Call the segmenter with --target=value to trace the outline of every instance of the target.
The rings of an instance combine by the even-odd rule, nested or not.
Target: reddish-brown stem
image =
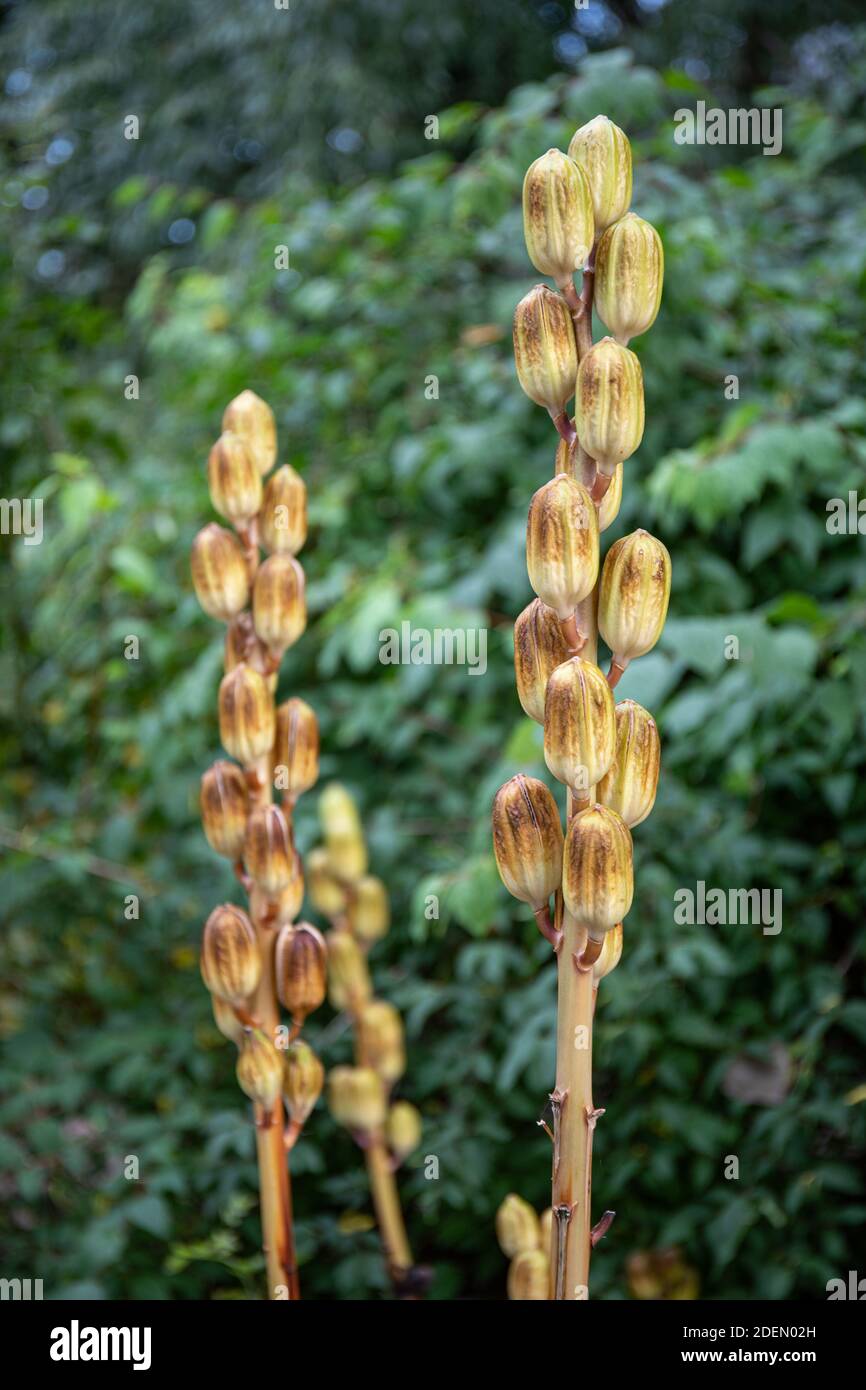
[[[568,617],[559,619],[563,636],[570,655],[579,655],[585,646],[587,636],[578,629],[575,614],[571,613]]]
[[[534,914],[537,925],[542,934],[557,953],[562,941],[562,933],[556,929],[551,920],[549,906],[546,904],[535,910]]]
[[[590,491],[592,499],[597,505],[602,501],[608,490],[612,481],[612,476],[608,475],[596,470]]]
[[[611,689],[615,688],[630,662],[627,658],[619,658],[614,657],[611,662],[610,668],[606,677],[608,684]]]
[[[550,410],[551,418],[555,427],[562,438],[570,446],[574,443],[576,436],[575,428],[566,411],[564,410],[557,414]]]

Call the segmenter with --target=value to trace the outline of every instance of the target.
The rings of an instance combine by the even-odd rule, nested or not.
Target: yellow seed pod
[[[576,607],[592,590],[597,580],[599,565],[599,529],[595,506],[587,489],[566,474],[560,473],[533,494],[528,514],[526,547],[528,576],[537,596],[562,619],[571,618]]]
[[[540,1234],[539,1247],[548,1257],[551,1247],[553,1228],[553,1212],[552,1208],[548,1207],[540,1214]]]
[[[242,770],[236,765],[225,760],[217,760],[203,775],[201,780],[200,803],[203,827],[210,846],[217,853],[233,860],[240,859],[250,806],[247,784]]]
[[[303,547],[307,537],[307,490],[303,478],[289,465],[284,465],[274,473],[266,485],[259,517],[259,537],[263,546],[270,554],[283,553],[294,555]]]
[[[507,1195],[496,1212],[496,1235],[503,1253],[510,1259],[524,1251],[537,1250],[540,1245],[540,1228],[539,1219],[533,1207],[516,1193]]]
[[[356,885],[349,901],[348,914],[350,927],[359,941],[366,945],[371,944],[386,935],[390,924],[390,909],[387,891],[381,880],[371,875],[365,875]]]
[[[239,527],[245,527],[259,511],[262,498],[262,483],[260,473],[244,440],[230,431],[225,431],[211,449],[208,460],[208,482],[211,501],[216,511]]]
[[[274,749],[274,781],[277,788],[285,792],[292,801],[315,784],[318,778],[320,741],[318,721],[314,710],[302,699],[295,697],[279,705],[276,711],[276,733]]]
[[[277,455],[276,425],[273,412],[269,405],[252,390],[246,389],[233,399],[225,409],[222,420],[222,431],[229,431],[243,440],[261,475],[267,474],[273,466]]]
[[[570,656],[558,616],[537,597],[519,615],[514,626],[514,653],[516,682],[519,700],[524,712],[539,724],[544,723],[544,708],[547,684],[552,671]]]
[[[598,801],[618,813],[630,828],[640,824],[650,813],[655,802],[660,766],[660,742],[656,722],[644,708],[632,700],[624,700],[616,706],[617,740],[615,760],[610,770],[600,782],[596,793]]]
[[[423,1127],[420,1113],[415,1106],[406,1101],[401,1100],[394,1103],[389,1109],[386,1124],[386,1139],[388,1147],[398,1163],[402,1162],[406,1157],[417,1149],[421,1141]]]
[[[273,554],[258,568],[253,589],[253,617],[256,634],[263,644],[275,655],[279,655],[296,642],[305,629],[307,618],[304,571],[291,555]]]
[[[245,767],[251,767],[271,752],[274,740],[275,720],[273,697],[263,676],[246,663],[241,663],[223,677],[219,689],[219,721],[221,741],[227,752]]]
[[[575,425],[584,448],[596,461],[600,473],[611,476],[618,464],[632,455],[641,443],[645,424],[643,379],[639,361],[635,354],[607,336],[594,345],[583,357],[578,370],[575,401]]]
[[[222,621],[229,622],[245,607],[249,596],[249,582],[247,566],[241,546],[233,533],[215,523],[211,523],[198,532],[193,542],[191,553],[191,572],[196,595],[201,606],[208,615]]]
[[[366,845],[357,806],[347,790],[339,784],[332,783],[324,789],[319,802],[320,819],[324,833],[331,872],[339,879],[352,883],[362,878],[367,871],[368,861]]]
[[[241,1007],[256,989],[261,975],[262,962],[256,933],[246,913],[234,904],[224,904],[211,911],[204,928],[200,963],[203,980],[209,991],[229,1004]]]
[[[605,807],[598,804],[572,817],[566,836],[563,869],[563,895],[567,909],[577,921],[588,929],[589,936],[595,941],[602,941],[605,934],[621,923],[631,907],[633,892],[632,836],[620,815]]]
[[[346,912],[348,901],[348,894],[331,870],[327,851],[321,847],[316,847],[306,854],[306,872],[309,892],[311,901],[316,910],[327,917],[336,917]]]
[[[591,190],[584,170],[560,150],[552,149],[531,164],[525,176],[523,187],[523,211],[525,240],[529,258],[540,273],[552,277],[560,287],[586,262],[595,238]]]
[[[274,929],[295,923],[301,908],[304,895],[304,877],[302,860],[296,850],[294,857],[294,867],[291,880],[287,886],[277,894],[269,894],[253,881],[250,891],[250,914],[255,922],[261,922]]]
[[[564,299],[544,285],[538,285],[517,304],[513,322],[513,340],[515,363],[520,385],[527,396],[555,416],[561,413],[574,393],[577,368],[577,350],[571,313]]]
[[[372,995],[372,987],[366,958],[361,947],[352,935],[344,930],[330,932],[328,939],[328,977],[329,997],[332,1007],[339,1011],[345,1009],[355,1012],[359,1011]]]
[[[325,1072],[322,1063],[311,1047],[303,1040],[297,1040],[287,1047],[284,1057],[283,1092],[289,1117],[297,1125],[303,1125],[316,1105],[323,1089]]]
[[[592,788],[608,771],[613,761],[616,743],[615,705],[612,691],[596,664],[574,657],[556,669],[549,678],[546,698],[544,732],[544,753],[546,764],[555,777],[573,790],[579,799],[584,799]]]
[[[569,145],[568,154],[585,172],[591,193],[594,213],[595,233],[597,238],[612,223],[623,216],[629,208],[632,192],[632,157],[630,143],[625,133],[605,116],[599,115],[575,131]]]
[[[648,330],[656,320],[661,300],[664,271],[664,252],[659,234],[651,224],[633,213],[629,213],[609,227],[602,237],[597,250],[595,282],[595,306],[603,322],[621,344],[627,345],[630,339]]]
[[[276,940],[274,963],[276,988],[279,999],[290,1014],[294,1023],[301,1026],[309,1014],[320,1007],[324,1001],[327,990],[327,948],[321,933],[309,923],[303,922],[294,925],[282,925]]]
[[[598,517],[599,531],[604,532],[615,520],[620,510],[623,490],[623,465],[620,461],[611,476],[610,483],[598,507]]]
[[[350,1130],[368,1133],[381,1127],[385,1122],[387,1110],[385,1088],[381,1078],[374,1069],[339,1066],[332,1070],[328,1079],[328,1105],[334,1120],[340,1125]]]
[[[499,788],[494,799],[492,816],[493,844],[497,866],[504,885],[513,896],[527,903],[535,911],[547,904],[550,897],[560,886],[562,865],[563,833],[559,812],[550,790],[538,779],[517,774]]]
[[[593,967],[593,980],[595,985],[612,972],[620,962],[623,949],[623,927],[620,922],[610,931],[605,934],[601,952]]]
[[[245,1028],[238,1018],[232,1005],[228,1003],[216,995],[212,994],[211,998],[214,1020],[219,1032],[226,1038],[235,1043],[237,1047],[241,1047],[245,1034]]]
[[[406,1058],[403,1023],[399,1013],[395,1007],[384,1000],[372,1000],[364,1008],[358,1017],[363,1054],[367,1064],[379,1074],[388,1086],[392,1086],[403,1074],[406,1068]]]
[[[662,542],[643,529],[639,529],[611,545],[604,564],[600,587],[598,619],[600,631],[618,666],[624,668],[629,661],[647,653],[654,647],[663,629],[668,607],[671,582],[671,562],[669,552]]]
[[[241,1047],[236,1069],[238,1084],[247,1096],[266,1111],[270,1110],[281,1095],[284,1077],[284,1056],[265,1033],[258,1029],[252,1029],[247,1034]]]
[[[507,1284],[508,1298],[512,1301],[542,1301],[548,1299],[549,1281],[549,1256],[540,1249],[523,1251],[514,1257],[509,1268]]]
[[[254,808],[248,820],[244,842],[243,856],[246,870],[265,894],[274,898],[291,884],[297,872],[297,860],[291,826],[282,808],[273,803]]]

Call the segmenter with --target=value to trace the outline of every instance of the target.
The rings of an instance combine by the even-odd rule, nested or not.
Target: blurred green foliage
[[[510,312],[535,278],[523,249],[518,195],[526,164],[602,109],[630,133],[636,157],[634,207],[661,230],[668,274],[660,319],[638,348],[646,380],[647,428],[610,541],[641,524],[665,540],[675,560],[671,615],[659,649],[629,669],[618,690],[652,709],[663,736],[663,781],[655,813],[635,834],[637,891],[621,965],[600,990],[596,1051],[596,1205],[618,1215],[594,1262],[594,1295],[626,1297],[625,1259],[634,1251],[678,1244],[710,1298],[823,1298],[825,1282],[857,1265],[857,1235],[866,1217],[863,958],[866,875],[866,567],[862,536],[827,533],[826,502],[862,487],[866,452],[864,120],[866,40],[848,32],[843,71],[807,65],[754,101],[784,108],[784,153],[676,146],[672,112],[712,93],[679,70],[640,65],[622,50],[595,54],[577,72],[517,86],[497,109],[466,100],[440,113],[440,134],[394,170],[342,184],[278,159],[254,197],[178,179],[169,158],[142,177],[115,129],[106,205],[52,200],[37,217],[20,199],[42,176],[7,148],[0,222],[3,496],[44,498],[43,544],[2,539],[4,622],[0,653],[2,1029],[0,1175],[3,1274],[44,1278],[46,1296],[190,1298],[260,1294],[254,1143],[230,1048],[217,1034],[196,965],[199,928],[211,905],[235,893],[228,867],[214,861],[197,824],[198,775],[216,753],[220,637],[192,596],[186,559],[193,533],[210,515],[203,464],[226,400],[249,384],[275,406],[283,458],[302,472],[310,489],[309,630],[285,661],[280,690],[314,703],[323,729],[323,782],[338,775],[360,798],[375,869],[393,892],[394,928],[373,957],[378,989],[407,1015],[411,1067],[400,1091],[423,1108],[426,1137],[401,1181],[417,1258],[436,1267],[433,1297],[502,1298],[506,1271],[492,1231],[496,1205],[512,1189],[542,1207],[549,1192],[549,1142],[536,1123],[553,1079],[554,967],[534,926],[499,886],[489,846],[489,803],[498,784],[519,767],[544,776],[538,728],[522,717],[512,683],[511,620],[530,598],[522,551],[527,500],[553,468],[550,423],[518,390],[510,354]],[[386,1295],[359,1155],[320,1106],[293,1158],[304,1292],[315,1299]],[[674,925],[674,892],[696,884],[783,889],[784,930]],[[488,626],[488,669],[379,665],[380,629]],[[189,246],[152,246],[125,286],[105,284],[105,256],[180,217],[195,228]],[[349,1058],[348,1034],[326,1008],[307,1027],[329,1066]],[[298,807],[301,847],[315,841],[315,792]],[[439,1180],[424,1179],[424,1155],[439,1157]],[[140,660],[123,658],[128,634],[140,638]],[[739,1157],[739,1181],[724,1179],[726,1155]],[[139,1181],[122,1176],[127,1155],[139,1157]],[[140,896],[140,919],[125,917],[126,895]],[[290,269],[274,270],[277,247],[289,247]],[[140,379],[140,400],[124,398],[128,376]]]

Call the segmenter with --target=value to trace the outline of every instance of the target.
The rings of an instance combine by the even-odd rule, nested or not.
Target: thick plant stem
[[[413,1268],[413,1261],[398,1195],[396,1181],[389,1154],[381,1133],[374,1133],[365,1148],[365,1156],[372,1196],[389,1273],[396,1293],[400,1294],[405,1284],[406,1277]]]

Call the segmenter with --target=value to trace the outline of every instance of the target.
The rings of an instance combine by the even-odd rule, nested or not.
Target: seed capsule
[[[304,877],[302,861],[300,856],[296,851],[294,859],[294,868],[291,881],[282,891],[275,895],[269,894],[254,882],[250,889],[250,914],[255,922],[261,922],[271,928],[276,928],[294,923],[300,911],[304,894]]]
[[[616,968],[621,958],[623,949],[623,928],[621,923],[616,925],[613,929],[605,934],[603,945],[599,956],[593,967],[593,980],[596,985]]]
[[[496,1212],[496,1235],[503,1253],[510,1259],[522,1252],[539,1249],[540,1231],[539,1219],[533,1207],[516,1193],[507,1195]]]
[[[576,607],[592,590],[598,577],[599,559],[599,534],[596,510],[587,488],[561,472],[534,494],[530,505],[527,526],[527,568],[531,584],[538,597],[562,619],[571,618]]]
[[[399,1013],[391,1004],[381,1000],[372,1000],[364,1008],[359,1017],[360,1036],[366,1064],[372,1067],[390,1087],[402,1076],[406,1068],[406,1059],[403,1024]]]
[[[208,462],[208,481],[211,500],[216,511],[239,527],[245,527],[259,511],[262,498],[261,475],[244,440],[228,430],[222,434],[210,452]]]
[[[302,922],[295,925],[282,926],[278,934],[275,947],[275,977],[278,997],[297,1025],[302,1025],[308,1014],[319,1008],[325,999],[327,988],[327,948],[321,933],[309,923]]]
[[[237,1063],[236,1072],[238,1083],[247,1096],[266,1111],[270,1111],[282,1093],[284,1074],[284,1054],[280,1052],[266,1034],[254,1028],[245,1037]]]
[[[389,1109],[386,1122],[386,1139],[388,1146],[398,1163],[402,1162],[406,1157],[417,1149],[421,1141],[423,1125],[420,1113],[414,1105],[402,1100],[394,1103]]]
[[[343,929],[328,934],[328,979],[329,997],[332,1007],[338,1011],[346,1009],[357,1013],[372,996],[372,989],[367,961],[361,948],[353,936]]]
[[[331,871],[338,878],[346,882],[356,882],[366,873],[368,861],[366,846],[357,807],[346,789],[338,784],[331,784],[323,791],[319,804],[319,814],[325,837]]]
[[[242,438],[261,475],[267,474],[273,466],[277,455],[276,428],[274,414],[270,406],[252,390],[246,388],[227,405],[222,418],[222,429]]]
[[[298,639],[305,629],[307,620],[304,572],[299,563],[290,555],[276,554],[271,556],[258,568],[253,589],[253,618],[257,636],[274,655],[280,655]]]
[[[515,363],[520,385],[527,396],[555,416],[561,413],[574,393],[577,368],[577,351],[571,315],[565,300],[546,286],[538,285],[518,303],[513,319],[513,339]]]
[[[507,1283],[508,1298],[512,1301],[542,1301],[548,1299],[549,1277],[549,1256],[539,1249],[524,1251],[514,1257],[509,1268]]]
[[[323,1088],[325,1075],[323,1064],[310,1046],[302,1040],[296,1040],[286,1049],[283,1085],[287,1111],[291,1120],[299,1126],[305,1123],[318,1101]]]
[[[232,1005],[223,1000],[219,996],[211,994],[211,1000],[215,1024],[222,1035],[240,1047],[245,1035],[245,1028],[238,1018]]]
[[[575,161],[556,149],[552,149],[531,164],[525,176],[523,187],[523,207],[524,231],[528,255],[536,269],[562,285],[585,263],[594,240],[592,196],[586,174]]]
[[[605,116],[600,115],[576,130],[569,144],[568,154],[584,170],[590,188],[594,213],[595,233],[597,237],[613,222],[622,217],[629,208],[632,192],[632,157],[630,143],[625,133]]]
[[[589,791],[608,771],[614,759],[616,735],[615,708],[612,692],[599,668],[593,663],[575,657],[557,668],[549,678],[546,697],[544,731],[544,754],[546,763],[553,775],[570,787],[583,800]]]
[[[307,537],[307,490],[303,478],[289,465],[284,465],[274,473],[266,485],[259,517],[259,534],[262,545],[270,553],[284,553],[294,556],[303,546]]]
[[[664,270],[664,257],[661,239],[653,226],[635,214],[629,213],[608,228],[599,242],[596,260],[595,291],[595,305],[604,323],[622,345],[651,328],[656,318],[661,301]]]
[[[547,904],[550,897],[560,886],[562,866],[563,834],[559,812],[551,792],[540,780],[518,773],[501,787],[494,797],[492,819],[494,852],[501,879],[510,893],[536,910]]]
[[[514,647],[515,673],[519,700],[525,713],[539,724],[544,723],[544,705],[548,680],[553,670],[568,658],[569,654],[558,616],[537,597],[519,615],[514,626]]]
[[[231,532],[215,523],[211,523],[198,532],[193,542],[191,553],[191,570],[194,588],[200,605],[210,617],[228,622],[245,607],[249,596],[249,582],[246,562],[239,542]]]
[[[385,1088],[381,1077],[371,1068],[359,1068],[340,1066],[331,1071],[328,1084],[328,1103],[333,1118],[340,1125],[350,1130],[364,1132],[374,1131],[384,1124],[386,1116],[386,1103]]]
[[[577,921],[588,929],[589,936],[595,941],[601,941],[606,933],[622,922],[631,907],[633,892],[632,842],[628,828],[617,813],[598,804],[573,816],[566,836],[563,869],[563,895],[567,909]]]
[[[228,673],[242,663],[247,663],[259,669],[260,664],[256,657],[264,651],[255,635],[252,616],[248,610],[237,614],[231,621],[226,630],[224,645],[224,671]]]
[[[256,933],[246,913],[238,907],[231,904],[223,904],[212,911],[204,927],[200,965],[204,983],[210,992],[230,1004],[240,1007],[256,990],[261,974],[262,962]]]
[[[249,795],[245,778],[241,768],[225,760],[218,760],[202,775],[200,798],[202,822],[207,840],[214,851],[233,860],[240,859],[249,809]]]
[[[253,809],[247,824],[243,853],[246,870],[264,892],[271,897],[278,895],[291,883],[296,871],[296,856],[291,827],[281,807],[273,803]]]
[[[584,448],[596,461],[600,472],[610,477],[618,464],[633,454],[641,442],[645,423],[643,379],[639,361],[635,354],[607,336],[594,345],[582,359],[578,370],[575,403],[575,425]]]
[[[317,911],[328,917],[335,917],[345,913],[349,895],[331,871],[327,850],[318,846],[306,854],[306,871],[311,902]]]
[[[316,783],[319,772],[319,753],[320,743],[318,722],[314,710],[302,699],[295,697],[278,706],[276,712],[276,733],[274,749],[274,766],[275,784],[293,801]]]
[[[611,545],[606,558],[601,577],[598,618],[601,634],[613,653],[615,663],[622,670],[632,660],[651,651],[661,634],[667,613],[671,582],[671,558],[664,544],[641,528]]]
[[[350,899],[348,911],[349,923],[353,933],[361,943],[368,945],[382,938],[387,933],[390,923],[390,909],[387,891],[382,881],[371,875],[365,875],[355,886],[354,892]]]
[[[273,699],[263,676],[246,663],[242,663],[222,678],[219,689],[219,720],[221,741],[227,752],[245,767],[252,767],[257,761],[270,754],[273,746],[275,723]]]
[[[624,700],[616,706],[617,738],[615,760],[610,770],[598,785],[596,794],[599,802],[617,812],[630,828],[640,824],[651,812],[656,796],[660,765],[660,743],[656,723],[644,708],[632,700]]]

